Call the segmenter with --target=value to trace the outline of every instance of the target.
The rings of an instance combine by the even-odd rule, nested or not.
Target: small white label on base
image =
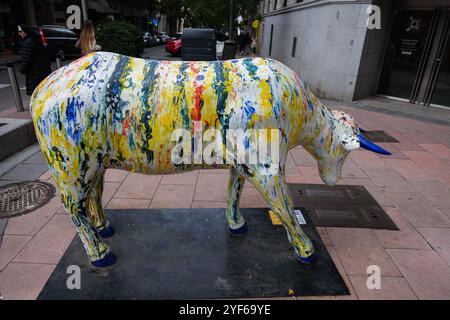
[[[301,211],[302,210],[296,209],[295,208],[294,212],[296,216],[298,222],[302,225],[306,225],[306,220],[305,220],[303,215]]]

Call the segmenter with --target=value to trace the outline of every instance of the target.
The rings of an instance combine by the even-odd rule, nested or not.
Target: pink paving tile
[[[433,138],[417,129],[408,129],[403,131],[404,130],[398,131],[404,136],[405,136],[412,142],[420,145],[423,149],[423,145],[419,144],[427,144],[432,143],[430,144],[436,143],[436,140]]]
[[[397,172],[409,181],[423,181],[436,180],[433,176],[425,172],[423,168],[419,167],[416,163],[411,160],[407,159],[385,159],[384,161]]]
[[[367,285],[368,276],[349,276],[350,280],[357,295],[360,300],[417,300],[417,297],[414,293],[405,279],[401,277],[381,277],[381,289],[369,289]]]
[[[31,300],[36,299],[56,266],[55,264],[41,264],[19,263],[10,263],[0,274],[0,286],[1,293],[6,300]]]
[[[195,199],[192,203],[192,208],[226,208],[227,206],[227,202],[217,201],[195,201]]]
[[[52,176],[51,172],[48,170],[38,179],[44,181],[45,181],[49,180]]]
[[[16,217],[10,218],[6,229],[4,234],[29,235],[35,235],[51,218],[62,206],[61,202],[60,197],[56,196],[46,205],[30,213]]]
[[[51,184],[55,187],[55,196],[61,196],[61,194],[58,186],[52,177],[49,177],[51,178],[46,181],[47,182]]]
[[[327,228],[328,235],[332,243],[347,274],[352,275],[367,275],[367,268],[371,265],[377,265],[380,267],[381,271],[384,276],[400,276],[400,273],[384,249],[379,242],[372,230],[368,229],[333,228]]]
[[[157,175],[146,175],[134,173],[129,173],[117,191],[115,195],[116,198],[125,198],[144,199],[151,200],[161,180],[161,176]]]
[[[111,200],[118,190],[121,184],[116,182],[107,182],[104,184],[104,188],[102,198],[102,205],[104,206]]]
[[[421,148],[422,147],[432,154],[432,155],[438,159],[445,160],[450,160],[450,148],[442,144],[421,144]]]
[[[290,153],[287,154],[287,155],[285,167],[286,173],[287,176],[291,176],[296,177],[300,176],[295,163]]]
[[[310,155],[311,154],[304,149],[293,148],[295,149],[290,150],[290,153],[296,165],[303,166],[308,166],[317,167],[317,161]]]
[[[228,175],[230,171],[229,169],[201,169],[200,171],[199,169],[200,174],[226,174]]]
[[[431,250],[420,250],[398,249],[388,249],[387,251],[400,270],[402,274],[419,299],[450,299],[450,269],[435,251]]]
[[[341,171],[341,177],[344,178],[367,178],[367,176],[361,169],[354,160],[350,157],[348,157],[344,163],[344,164]]]
[[[161,184],[165,184],[184,185],[194,185],[196,184],[199,173],[199,171],[193,171],[189,172],[167,175],[162,176]]]
[[[194,194],[195,186],[181,185],[163,185],[161,184],[158,188],[156,192],[150,205],[150,208],[191,208]]]
[[[424,149],[419,145],[415,142],[414,142],[400,132],[390,129],[385,129],[386,133],[387,132],[399,141],[399,143],[396,143],[395,146],[398,150],[402,151],[423,151]]]
[[[398,209],[394,208],[384,208],[390,217],[394,222],[400,230],[374,230],[374,232],[380,242],[384,248],[393,248],[416,249],[431,249],[427,243],[420,235],[416,230],[402,214]]]
[[[425,196],[436,208],[441,209],[446,209],[450,208],[450,198],[449,194],[445,193],[442,193],[438,194],[429,194]]]
[[[301,183],[320,184],[324,184],[319,175],[318,168],[317,166],[313,167],[303,166],[297,166],[297,167],[300,177],[298,177],[296,183]],[[294,183],[293,179],[287,182]]]
[[[379,156],[372,152],[363,150],[355,150],[350,153],[350,156],[362,169],[367,168],[384,168],[388,166],[386,164]]]
[[[107,169],[105,175],[105,182],[117,182],[121,183],[126,177],[129,173],[128,171],[116,169]]]
[[[445,184],[448,187],[450,187],[450,170],[429,170],[427,171],[441,182]]]
[[[318,233],[319,234],[321,239],[326,247],[330,247],[334,245],[333,244],[329,238],[327,231],[325,227],[316,227],[316,229]]]
[[[419,228],[419,231],[432,247],[441,257],[450,267],[450,228]]]
[[[227,201],[228,195],[227,189],[228,185],[228,175],[218,174],[203,174],[201,173],[198,178],[197,186],[195,191],[194,200],[201,201]]]
[[[391,168],[363,168],[364,171],[374,183],[376,185],[384,192],[412,192],[416,190],[410,184],[399,174]]]
[[[426,170],[447,170],[449,169],[448,165],[435,157],[430,153],[426,151],[404,151],[404,154],[414,161],[417,164],[422,168]]]
[[[44,263],[51,264],[57,264],[69,245],[76,233],[75,229],[67,215],[58,214],[53,217],[27,245],[23,249],[15,258],[12,262]]]
[[[424,181],[412,181],[410,182],[414,188],[415,189],[422,195],[426,198],[431,195],[442,195],[444,198],[449,197],[450,199],[450,188],[444,183],[443,183],[436,179],[432,180]]]
[[[450,219],[450,208],[439,208],[438,211],[442,213],[444,215],[449,219]]]
[[[126,199],[115,198],[111,199],[106,207],[106,209],[142,209],[147,208],[150,206],[151,200],[141,199]]]
[[[32,238],[31,236],[15,235],[4,235],[2,241],[0,245],[0,271],[4,269],[11,260],[21,251],[28,241]]]
[[[240,206],[243,207],[257,207],[268,208],[268,204],[267,203],[259,191],[255,188],[248,188],[244,187],[240,200]]]
[[[385,194],[397,207],[413,226],[418,227],[450,227],[450,220],[443,214],[435,208],[433,206],[431,202],[430,202],[418,193],[399,193],[391,192]]]

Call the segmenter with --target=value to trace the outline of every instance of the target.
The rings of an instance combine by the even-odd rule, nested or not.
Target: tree
[[[169,25],[169,34],[174,34],[177,30],[177,20],[181,19],[186,17],[186,3],[191,2],[186,0],[161,0],[160,9],[160,13],[166,15]]]
[[[193,0],[189,2],[190,22],[191,26],[205,27],[209,27],[221,30],[227,29],[229,21],[229,10],[230,0]],[[249,20],[257,16],[257,10],[260,0],[234,0],[233,12],[234,20],[240,14],[245,20]]]

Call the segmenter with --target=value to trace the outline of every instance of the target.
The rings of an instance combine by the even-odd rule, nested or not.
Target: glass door
[[[430,100],[431,104],[440,105],[450,107],[450,25],[449,18],[447,12],[447,17],[445,25],[444,32],[440,46],[441,49],[437,56],[435,60],[437,72],[434,83],[432,83],[432,94]]]
[[[384,64],[380,78],[378,92],[385,95],[411,100],[415,89],[418,84],[416,79],[418,76],[424,51],[428,41],[427,41],[433,15],[433,11],[425,11],[405,10],[396,12],[389,41],[387,45],[386,54]]]

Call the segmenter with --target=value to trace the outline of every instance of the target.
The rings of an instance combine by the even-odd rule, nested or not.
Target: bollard
[[[56,63],[57,69],[61,68],[62,64],[61,59],[60,57],[56,57]]]
[[[21,96],[16,77],[13,63],[8,63],[7,66],[8,73],[11,85],[13,92],[16,105],[16,110],[19,112],[23,112],[24,108]]]

